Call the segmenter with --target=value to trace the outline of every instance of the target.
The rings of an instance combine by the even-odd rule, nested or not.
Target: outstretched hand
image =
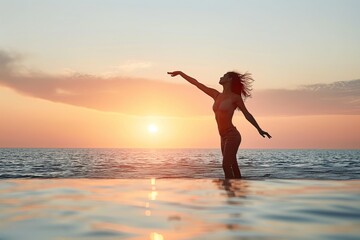
[[[266,135],[269,139],[272,138],[270,134],[269,133],[262,130],[259,130],[260,135],[265,138]]]
[[[182,73],[181,71],[174,71],[172,72],[166,72],[169,74],[173,77],[174,77]]]

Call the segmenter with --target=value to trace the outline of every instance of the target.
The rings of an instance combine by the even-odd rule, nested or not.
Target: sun
[[[158,127],[154,124],[149,124],[148,126],[148,130],[150,133],[154,133],[158,132]]]

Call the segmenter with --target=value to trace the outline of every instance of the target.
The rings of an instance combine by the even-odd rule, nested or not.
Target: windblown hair
[[[244,100],[249,97],[251,97],[252,85],[252,83],[254,80],[251,75],[252,74],[247,72],[243,74],[233,71],[232,72],[228,72],[225,74],[232,79],[231,85],[232,91],[236,94],[240,95],[243,99]]]

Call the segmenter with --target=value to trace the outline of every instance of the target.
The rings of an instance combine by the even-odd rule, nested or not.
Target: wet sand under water
[[[0,239],[150,239],[154,240],[177,239],[357,239],[360,235],[360,180],[335,181],[317,180],[238,180],[226,181],[218,179],[153,179],[16,179],[0,180]]]

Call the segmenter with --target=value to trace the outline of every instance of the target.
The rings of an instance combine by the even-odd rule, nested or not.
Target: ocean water
[[[221,179],[152,179],[4,179],[0,181],[0,240],[25,239],[47,240],[70,239],[98,239],[167,240],[188,239],[201,240],[260,239],[337,239],[360,239],[360,180],[264,180],[235,180],[225,181]]]
[[[139,178],[223,178],[223,172],[221,164],[221,153],[219,149],[0,149],[0,178],[124,178],[128,179]],[[246,150],[240,149],[237,156],[242,175],[246,179],[311,179],[334,180],[360,179],[360,150]]]
[[[343,239],[360,239],[360,150],[239,150],[238,160],[244,179],[224,180],[221,164],[221,152],[217,149],[35,149],[0,149],[0,240],[27,239],[46,240],[71,239],[104,239],[159,240],[198,239],[211,240],[222,239],[324,239],[328,240]]]

